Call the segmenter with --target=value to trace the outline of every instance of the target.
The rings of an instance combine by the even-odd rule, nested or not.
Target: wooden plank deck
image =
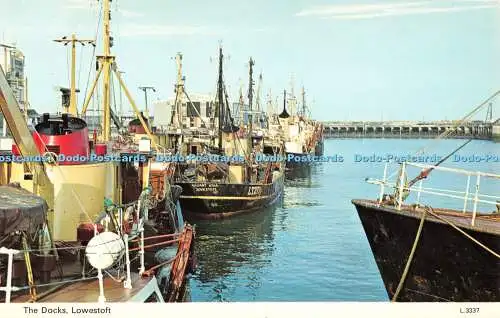
[[[59,302],[63,303],[68,302],[91,302],[95,303],[98,301],[99,293],[99,284],[97,278],[96,279],[72,283],[72,284],[63,287],[50,294],[39,299],[35,302],[48,303],[54,303]],[[123,287],[123,282],[117,282],[104,274],[104,294],[107,302],[128,302],[142,291],[144,287],[154,279],[154,276],[142,278],[136,273],[131,273],[132,287],[130,290]],[[12,302],[17,303],[30,302],[30,295],[21,295],[12,299]]]

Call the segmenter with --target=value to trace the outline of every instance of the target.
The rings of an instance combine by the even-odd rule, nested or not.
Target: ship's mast
[[[253,128],[253,113],[252,115],[253,107],[253,83],[254,85],[253,78],[253,67],[255,63],[254,62],[252,58],[250,58],[249,63],[249,87],[248,91],[249,109],[248,117],[249,119],[249,131],[251,135]]]
[[[85,40],[77,39],[75,34],[72,34],[69,40],[66,36],[59,39],[53,41],[60,43],[64,43],[65,46],[71,43],[71,71],[70,94],[70,100],[69,107],[64,107],[66,108],[65,112],[77,117],[77,112],[78,112],[77,108],[76,91],[76,43],[80,43],[81,45],[90,44],[95,46],[95,40]]]
[[[257,117],[259,127],[261,127],[262,113],[261,98],[261,91],[263,78],[262,73],[260,73],[257,87],[256,98],[256,104],[258,113]]]
[[[305,119],[306,115],[306,109],[305,94],[305,90],[303,86],[301,91],[302,97],[302,115]]]
[[[111,138],[111,122],[110,93],[111,74],[115,75],[121,87],[140,122],[155,149],[158,151],[158,146],[150,130],[125,84],[123,80],[115,62],[115,56],[111,55],[112,42],[113,38],[110,35],[110,19],[111,21],[110,4],[111,0],[102,0],[103,6],[103,13],[104,17],[103,22],[103,47],[104,51],[103,55],[97,57],[99,63],[97,73],[91,88],[87,96],[82,109],[82,117],[86,114],[87,109],[96,87],[101,73],[103,74],[103,108],[102,131],[100,137],[100,142],[108,142]]]
[[[244,104],[243,87],[243,83],[240,78],[239,98],[239,116],[240,120],[239,122],[240,126],[242,126],[244,121]]]
[[[286,105],[287,95],[286,90],[285,88],[283,95],[284,93],[283,108],[283,113],[287,112],[286,111]]]
[[[176,56],[177,72],[177,80],[175,90],[176,95],[174,108],[172,116],[172,122],[173,127],[178,128],[182,122],[181,113],[181,107],[184,94],[184,78],[182,75],[182,54],[178,52]]]
[[[296,99],[294,91],[294,78],[293,73],[290,80],[291,91],[290,89],[290,99],[291,103],[290,108],[290,114],[291,116],[295,116],[296,114]]]
[[[277,117],[285,119],[290,117],[286,109],[287,97],[286,88],[283,93],[283,109],[282,113]]]
[[[219,153],[222,153],[222,129],[224,122],[224,99],[223,76],[223,60],[222,45],[219,48],[219,66],[218,89],[218,143]]]
[[[267,102],[267,115],[268,117],[272,117],[274,112],[273,109],[272,91],[270,88],[269,90]]]
[[[111,56],[110,29],[110,22],[111,18],[110,5],[111,0],[103,0],[103,25],[104,29],[103,36],[103,46],[104,52],[103,56],[98,57],[103,68],[103,108],[102,106],[103,111],[102,128],[103,128],[102,135],[102,141],[106,142],[110,141],[111,137],[111,128],[110,121],[111,123],[110,108],[110,86],[111,66],[114,61],[114,56]]]
[[[263,78],[262,73],[260,73],[257,87],[256,97],[256,101],[257,111],[260,112],[261,110],[261,90],[262,82]]]

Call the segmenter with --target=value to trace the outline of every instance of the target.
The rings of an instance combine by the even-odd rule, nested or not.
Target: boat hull
[[[453,301],[457,302],[470,301],[476,302],[489,301],[500,301],[500,260],[446,223],[429,216],[424,223],[419,241],[403,286],[397,300],[408,302]],[[378,207],[375,202],[366,200],[353,200],[385,286],[388,296],[392,299],[399,283],[415,240],[421,217],[417,215],[411,215],[403,211],[398,211],[392,207]],[[486,231],[479,226],[475,230],[465,226],[459,227],[480,242],[497,252],[500,248],[500,236],[490,230]]]
[[[295,153],[287,152],[286,155],[286,170],[289,171],[308,171],[313,162],[310,157],[314,155],[315,154],[307,153]]]
[[[324,141],[325,140],[321,139],[319,140],[318,140],[315,146],[315,154],[316,156],[320,156],[324,154]]]
[[[272,205],[276,202],[283,192],[283,174],[272,183],[266,184],[237,184],[221,183],[199,182],[179,182],[175,183],[183,188],[180,198],[180,203],[184,214],[188,217],[207,219],[218,219],[238,214],[256,211]]]

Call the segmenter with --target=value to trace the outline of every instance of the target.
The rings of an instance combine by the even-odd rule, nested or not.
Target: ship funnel
[[[290,116],[287,111],[286,108],[286,90],[284,90],[284,99],[283,110],[281,114],[280,113],[279,118],[289,118]]]

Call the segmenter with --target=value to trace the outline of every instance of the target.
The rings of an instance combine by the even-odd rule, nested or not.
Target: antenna
[[[71,66],[70,99],[68,107],[63,107],[66,109],[66,113],[68,113],[74,116],[77,116],[77,110],[76,91],[77,93],[76,84],[76,42],[84,46],[87,44],[91,44],[94,48],[96,45],[94,40],[87,40],[77,39],[75,34],[71,34],[71,39],[64,35],[62,38],[54,40],[54,42],[63,43],[65,47],[71,42],[71,54],[72,52]]]

